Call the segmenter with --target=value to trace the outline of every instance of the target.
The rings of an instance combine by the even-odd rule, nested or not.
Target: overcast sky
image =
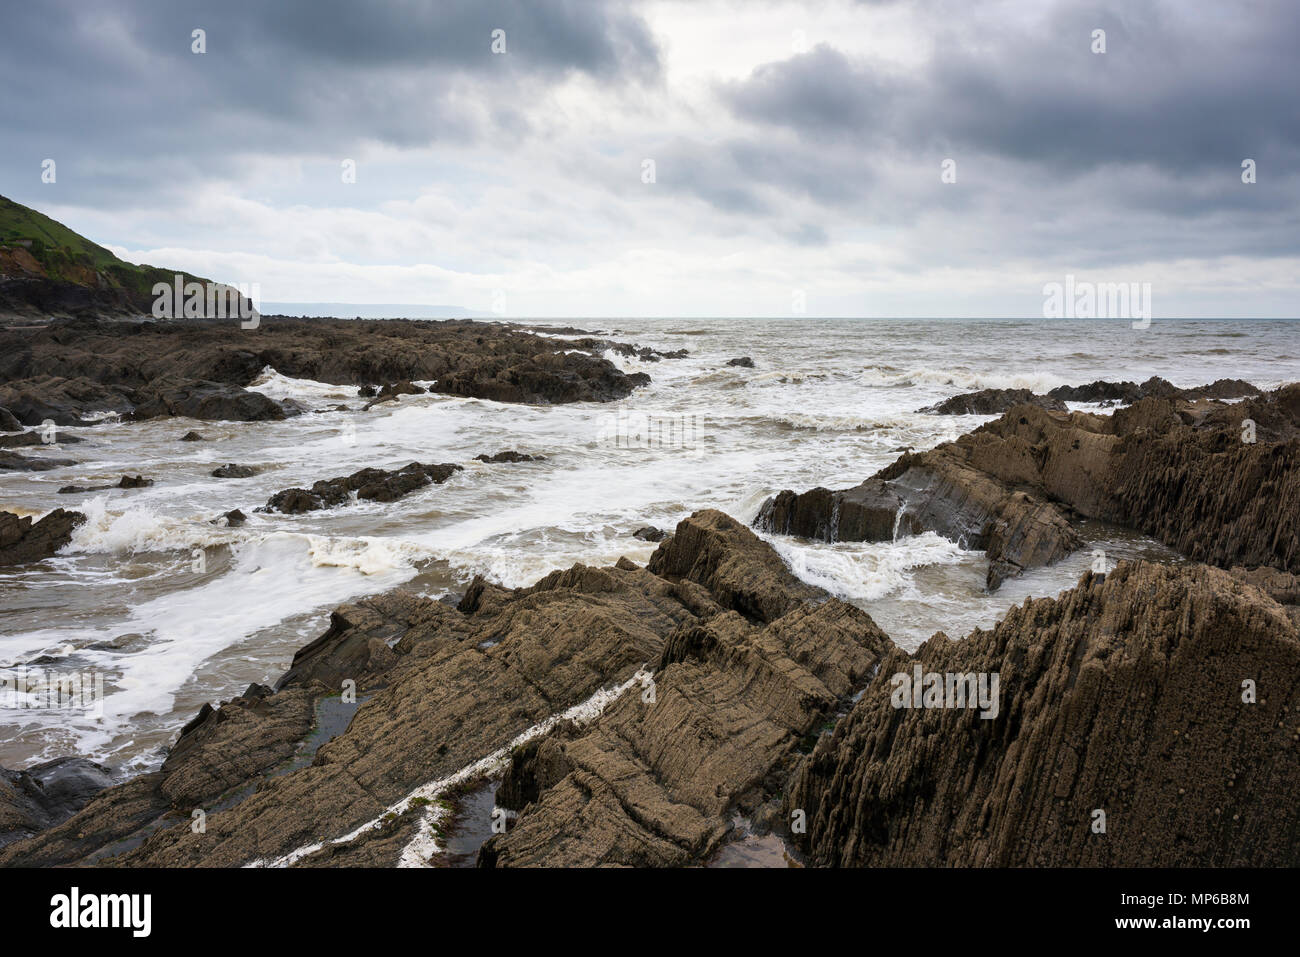
[[[45,212],[129,259],[260,286],[262,300],[453,304],[515,316],[790,316],[801,294],[809,316],[1040,316],[1045,282],[1151,282],[1154,316],[1298,316],[1300,307],[1300,5],[1293,0],[1205,3],[1188,0],[851,2],[484,0],[412,2],[46,0],[5,6],[0,16],[0,192]],[[44,159],[56,160],[57,182],[41,183]],[[1255,160],[1257,183],[1242,183],[1242,160]],[[192,30],[206,31],[206,53],[192,53]],[[343,183],[343,161],[355,161],[356,183]],[[1094,30],[1105,30],[1105,53],[1094,53]],[[493,31],[504,30],[505,52],[493,52]],[[941,181],[950,158],[956,182]]]

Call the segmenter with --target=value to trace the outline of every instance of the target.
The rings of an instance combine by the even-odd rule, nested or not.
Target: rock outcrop
[[[1254,587],[1207,566],[1167,566],[1124,562],[1105,577],[1087,573],[1072,592],[1015,606],[996,627],[954,642],[939,633],[910,657],[898,650],[889,656],[848,717],[820,742],[794,777],[785,800],[785,821],[800,811],[807,830],[790,834],[814,866],[1293,866],[1300,851],[1300,820],[1292,800],[1300,781],[1300,634],[1284,609]],[[912,675],[917,664],[926,675],[999,675],[997,716],[987,719],[968,707],[899,707],[894,674]]]
[[[1300,818],[1291,799],[1300,783],[1300,608],[1276,602],[1300,597],[1300,577],[1278,570],[1122,563],[1107,576],[1086,574],[1074,590],[1012,609],[998,626],[956,642],[937,634],[911,656],[893,647],[867,614],[793,578],[774,551],[734,519],[707,509],[684,520],[643,569],[624,559],[608,569],[576,565],[518,590],[475,579],[456,606],[398,591],[341,606],[323,636],[301,650],[274,690],[260,685],[190,721],[160,769],[99,792],[78,812],[0,850],[0,865],[229,866],[252,863],[309,866],[386,866],[437,859],[443,828],[459,821],[445,800],[504,774],[494,800],[517,813],[513,827],[482,844],[481,866],[703,864],[742,829],[778,827],[814,865],[975,865],[1286,864],[1300,851]],[[895,674],[984,675],[984,708],[898,708]],[[196,807],[207,812],[203,834],[189,827]]]
[[[919,410],[920,413],[935,414],[970,415],[975,414],[982,415],[1003,414],[1016,405],[1029,404],[1055,411],[1069,411],[1064,402],[1051,396],[1040,396],[1027,389],[985,389],[976,392],[959,395]]]
[[[42,763],[23,771],[11,771],[0,767],[0,847],[31,835],[62,822],[86,806],[95,795],[113,783],[113,774],[108,768],[83,758],[61,758]]]
[[[472,322],[316,320],[263,316],[255,330],[231,321],[174,320],[163,322],[132,322],[79,319],[0,329],[0,403],[18,422],[36,426],[48,418],[60,425],[81,425],[88,413],[109,411],[138,419],[172,415],[214,420],[260,421],[281,419],[299,411],[292,402],[278,402],[248,388],[267,366],[287,376],[347,385],[386,382],[380,398],[424,391],[411,382],[437,380],[432,391],[508,402],[549,403],[620,400],[650,379],[642,373],[627,375],[598,354],[609,344],[592,339],[588,348],[497,324]]]
[[[351,501],[351,495],[354,491],[359,501],[392,502],[430,484],[441,484],[463,467],[453,464],[423,464],[414,462],[399,469],[389,470],[366,468],[350,475],[316,482],[310,489],[294,488],[283,490],[273,495],[266,505],[257,510],[264,512],[276,511],[292,514],[344,505]]]
[[[54,509],[36,522],[29,516],[21,516],[5,511],[0,511],[0,567],[38,561],[49,557],[69,543],[74,529],[85,521],[83,513]]]
[[[325,635],[301,651],[274,693],[253,693],[201,714],[186,728],[161,770],[106,791],[72,819],[0,852],[0,864],[55,864],[105,860],[128,865],[228,865],[283,858],[292,863],[393,864],[427,825],[428,804],[403,802],[418,789],[455,776],[502,749],[539,724],[625,685],[639,669],[671,665],[677,675],[662,693],[716,695],[719,707],[751,708],[755,725],[746,732],[742,718],[725,719],[737,738],[722,752],[733,767],[758,770],[787,764],[809,723],[823,720],[868,668],[883,637],[869,628],[867,615],[808,587],[787,597],[781,622],[760,624],[752,613],[777,614],[776,597],[793,583],[780,558],[741,523],[709,510],[681,522],[673,541],[696,541],[702,553],[691,559],[680,546],[659,563],[675,570],[671,579],[624,561],[603,570],[580,565],[548,575],[530,588],[509,590],[476,579],[457,606],[397,592],[338,608]],[[351,680],[362,703],[347,726],[304,760],[297,758],[310,715]],[[189,814],[197,805],[207,809],[206,834],[192,833]],[[755,782],[736,782],[733,794],[768,793]],[[700,698],[701,715],[713,707]]]
[[[1300,567],[1300,435],[1300,384],[1234,404],[1147,397],[1109,416],[1053,412],[1034,406],[1020,406],[955,441],[921,453],[909,453],[852,490],[783,491],[763,505],[755,524],[767,530],[826,540],[883,540],[930,530],[989,554],[989,588],[1024,569],[1056,561],[1081,544],[1070,520],[1079,516],[1118,524],[1151,535],[1196,560],[1218,565],[1270,566],[1294,573]]]
[[[801,741],[833,718],[891,646],[888,639],[864,612],[833,599],[816,605],[804,605],[761,627],[732,611],[675,631],[658,659],[653,680],[618,699],[583,735],[543,740],[534,752],[518,754],[510,779],[518,799],[531,799],[512,830],[485,843],[478,862],[486,866],[677,866],[705,861],[730,834],[734,814],[754,815],[773,798],[797,757]]]
[[[251,466],[243,465],[235,463],[229,463],[212,470],[211,476],[218,478],[245,478],[252,477],[258,474],[258,468]]]

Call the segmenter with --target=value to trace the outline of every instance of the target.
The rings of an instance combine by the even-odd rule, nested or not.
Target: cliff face
[[[786,815],[803,810],[808,828],[791,836],[815,865],[840,866],[1294,866],[1300,854],[1300,816],[1288,809],[1300,779],[1300,636],[1287,611],[1242,579],[1206,566],[1166,566],[1123,563],[1108,576],[1085,575],[1076,590],[1016,607],[993,631],[976,631],[961,642],[938,635],[920,647],[914,659],[895,651],[847,718],[816,747],[794,776],[785,801]],[[893,674],[910,674],[918,661],[926,673],[998,673],[1001,698],[997,716],[986,720],[969,708],[896,708],[891,698]]]
[[[1293,573],[1300,569],[1300,388],[1294,385],[1232,405],[1206,401],[1148,397],[1110,416],[1056,412],[1024,404],[955,441],[919,454],[907,454],[854,489],[782,492],[764,504],[754,524],[770,531],[828,540],[890,540],[898,534],[931,530],[988,554],[990,590],[1021,570],[1054,562],[1082,544],[1070,523],[1075,516],[1093,517],[1142,531],[1196,559],[1218,565],[1273,566]]]

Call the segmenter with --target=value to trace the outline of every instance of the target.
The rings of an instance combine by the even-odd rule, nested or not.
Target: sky
[[[6,1],[0,13],[0,193],[45,212],[124,257],[257,288],[263,301],[446,304],[507,317],[722,316],[1042,316],[1047,283],[1148,283],[1155,317],[1300,316],[1300,4],[1292,0],[1059,2],[768,0],[447,0],[416,2],[46,0],[26,5]],[[41,181],[51,158],[55,182]]]

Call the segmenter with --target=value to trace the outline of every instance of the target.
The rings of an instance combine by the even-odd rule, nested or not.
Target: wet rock
[[[13,771],[0,768],[0,847],[62,822],[86,806],[95,795],[113,783],[113,774],[108,768],[83,758],[65,757],[42,763],[23,771]]]
[[[642,373],[624,374],[604,359],[576,352],[551,352],[534,355],[513,363],[508,357],[489,359],[438,380],[433,387],[433,392],[483,398],[497,401],[536,404],[551,404],[581,401],[611,401],[626,398],[636,387],[650,383],[649,377]]]
[[[221,524],[227,527],[240,527],[247,521],[247,517],[243,512],[238,509],[233,509],[213,520],[214,524]]]
[[[1024,405],[956,440],[923,453],[908,453],[855,489],[781,493],[763,504],[755,525],[772,531],[832,541],[883,540],[929,530],[989,553],[989,588],[1024,569],[1057,561],[1081,544],[1070,523],[1073,516],[1093,518],[1149,534],[1195,560],[1226,567],[1237,564],[1300,571],[1300,515],[1284,505],[1300,497],[1300,385],[1230,405],[1156,397],[1143,398],[1110,416],[1055,412]]]
[[[453,629],[461,616],[444,603],[398,591],[339,607],[332,613],[328,630],[295,654],[290,668],[276,685],[276,691],[291,685],[307,686],[314,682],[333,692],[340,691],[344,680],[354,680],[359,690],[366,690],[398,661],[399,654],[390,645],[407,636],[414,628],[432,632],[449,620]],[[408,647],[417,640],[411,635]]]
[[[988,415],[1004,413],[1016,405],[1029,404],[1056,411],[1068,411],[1064,401],[1050,396],[1037,395],[1026,389],[986,389],[975,392],[956,396],[931,406],[918,410],[918,413],[964,415]]]
[[[795,763],[800,740],[833,719],[836,711],[892,645],[863,611],[833,599],[799,607],[774,622],[759,627],[733,612],[677,629],[662,652],[652,683],[623,695],[584,733],[571,740],[548,738],[531,751],[515,752],[507,778],[514,786],[507,799],[529,802],[510,831],[489,840],[480,851],[480,866],[678,866],[705,861],[727,838],[736,808],[752,809],[768,801]]]
[[[500,400],[539,403],[620,399],[648,380],[644,375],[627,376],[602,357],[585,354],[565,357],[556,353],[557,341],[498,324],[466,321],[356,321],[262,316],[257,330],[242,330],[237,323],[176,320],[163,323],[105,322],[87,318],[54,321],[33,328],[0,328],[0,356],[22,356],[22,361],[0,362],[0,404],[26,425],[38,425],[48,417],[61,425],[79,424],[86,413],[107,410],[141,419],[161,415],[185,415],[212,420],[258,421],[278,419],[302,411],[294,402],[278,402],[246,389],[268,366],[285,376],[373,388],[372,384],[439,380],[439,392]]]
[[[0,470],[25,471],[46,471],[78,464],[75,460],[63,458],[42,457],[38,458],[27,456],[12,452],[0,450]]]
[[[6,511],[0,511],[0,567],[36,561],[49,557],[69,543],[74,529],[86,520],[82,513],[59,509],[53,510],[36,522],[29,516],[19,516]]]
[[[48,447],[56,445],[80,444],[83,440],[71,434],[56,432],[53,437],[55,441],[47,442],[45,431],[39,430],[25,431],[14,434],[0,434],[0,448],[38,447],[43,446]]]
[[[301,410],[286,403],[278,402],[260,393],[222,383],[206,381],[191,382],[173,377],[135,393],[134,419],[146,419],[161,416],[181,416],[195,419],[225,421],[280,421]]]
[[[476,578],[457,606],[399,591],[339,607],[322,637],[300,651],[275,692],[260,687],[189,722],[161,770],[104,791],[74,817],[0,851],[0,865],[99,863],[130,866],[232,866],[288,856],[301,866],[391,866],[412,851],[425,811],[403,799],[484,774],[498,757],[507,765],[498,801],[521,812],[512,830],[485,843],[478,863],[501,866],[541,864],[656,865],[701,863],[728,840],[737,814],[771,825],[805,809],[809,828],[801,843],[813,863],[984,864],[1237,863],[1253,856],[1273,863],[1294,852],[1296,763],[1292,717],[1300,706],[1300,636],[1286,612],[1257,585],[1205,567],[1121,564],[1106,577],[1088,575],[1070,592],[1012,609],[997,627],[957,643],[936,635],[913,658],[892,647],[866,613],[794,579],[771,548],[727,515],[707,510],[685,519],[645,569],[630,563],[554,571],[529,588],[509,589]],[[1001,671],[998,718],[952,709],[895,711],[889,678],[917,663],[937,671]],[[351,680],[363,700],[345,730],[285,770],[311,723],[312,705]],[[1111,850],[1089,841],[1092,808],[1109,807]],[[1239,705],[1243,669],[1259,677],[1260,703]],[[204,842],[192,840],[188,810],[209,807]],[[1189,779],[1206,791],[1191,815],[1177,789]],[[603,688],[608,704],[569,712]]]
[[[544,456],[524,454],[514,450],[505,450],[492,455],[482,454],[475,456],[475,460],[491,464],[504,463],[515,463],[546,460]]]
[[[23,424],[6,408],[0,407],[0,432],[19,432],[23,430]]]
[[[731,367],[754,368],[755,364],[751,357],[745,356],[728,360],[727,365]]]
[[[637,359],[644,362],[658,362],[664,359],[679,359],[684,357],[689,353],[684,349],[663,352],[649,347],[643,347],[633,344],[620,343],[609,341],[592,342],[591,340],[580,340],[575,346],[600,350],[609,349],[623,356]]]
[[[124,474],[117,483],[109,485],[87,486],[70,485],[61,487],[57,490],[57,494],[79,494],[116,489],[135,489],[149,487],[155,483],[152,479],[147,479],[139,475],[132,477]]]
[[[222,478],[247,478],[257,475],[259,470],[251,466],[241,465],[233,463],[229,463],[216,469],[211,473],[213,477]]]
[[[359,387],[358,394],[359,398],[375,398],[378,394],[378,390],[374,385],[368,384],[364,384]]]
[[[654,526],[646,526],[639,529],[633,533],[633,537],[648,542],[655,543],[663,541],[669,534]]]
[[[1184,389],[1176,387],[1163,378],[1154,376],[1140,384],[1126,381],[1116,383],[1100,380],[1081,386],[1064,386],[1053,389],[1048,393],[1049,397],[1065,401],[1100,403],[1104,405],[1131,404],[1146,398],[1159,398],[1193,400],[1206,398],[1223,400],[1258,396],[1262,392],[1250,383],[1239,379],[1220,379],[1206,386]]]
[[[379,390],[378,395],[379,399],[392,398],[402,395],[408,395],[425,394],[428,390],[409,381],[402,381],[386,384]]]
[[[83,418],[86,414],[108,411],[121,415],[132,410],[132,402],[121,392],[81,375],[68,377],[60,373],[39,375],[0,384],[0,403],[26,426],[40,426],[48,422],[61,426],[80,426],[94,424]],[[9,337],[0,329],[0,344]],[[62,363],[51,368],[62,369]]]
[[[226,721],[203,712],[181,738],[204,734],[204,748],[177,747],[160,774],[115,787],[76,817],[0,854],[0,864],[99,861],[130,865],[227,865],[271,857],[347,834],[368,821],[383,819],[388,807],[420,785],[443,778],[506,746],[527,729],[590,698],[595,692],[625,682],[642,666],[657,661],[678,628],[723,615],[727,608],[691,577],[669,580],[624,562],[607,569],[580,565],[548,575],[528,589],[506,589],[478,581],[458,606],[396,592],[339,608],[327,633],[299,654],[275,693],[240,705]],[[320,748],[310,765],[275,774],[270,761],[293,747],[288,734],[273,736],[286,745],[254,750],[261,711],[337,691],[349,677],[367,697],[345,730]],[[745,527],[707,511],[685,521],[701,528],[697,539],[708,554],[698,563],[676,553],[674,566],[722,585],[721,599],[758,594],[779,580],[780,560]],[[418,810],[348,842],[307,855],[301,862],[394,864],[412,832]],[[792,674],[786,687],[801,689],[793,703],[769,693],[766,708],[822,709],[794,667],[832,675],[819,662],[848,661],[829,638],[824,651],[794,651],[792,636],[777,669]],[[229,797],[209,812],[203,845],[191,841],[188,809],[201,795],[221,787]],[[772,681],[763,662],[766,639],[754,638],[735,674],[751,669],[754,681]],[[757,626],[732,613],[726,631],[746,636]],[[238,757],[229,772],[219,758],[233,746]],[[822,607],[794,600],[792,610]],[[221,738],[227,728],[241,729],[237,738]],[[807,598],[827,599],[824,593],[809,588]],[[764,744],[763,755],[787,750]],[[714,661],[731,656],[720,645]]]
[[[355,492],[359,500],[391,502],[430,484],[440,484],[462,469],[458,464],[422,464],[413,462],[403,468],[391,471],[373,468],[363,469],[351,475],[315,482],[311,489],[293,488],[276,493],[259,511],[265,512],[276,511],[292,514],[344,505],[351,501],[351,493]]]
[[[196,431],[190,430],[179,440],[185,442],[191,442],[208,441],[205,437]]]
[[[1300,633],[1276,603],[1222,571],[1199,565],[1166,566],[1124,562],[1106,576],[1085,575],[1074,590],[1014,607],[992,631],[977,630],[960,642],[936,634],[912,656],[893,651],[852,712],[821,740],[792,779],[785,801],[785,821],[798,809],[806,815],[807,833],[790,835],[815,866],[1085,866],[1118,867],[1289,866],[1295,858],[1300,822],[1291,799],[1300,783],[1295,717],[1300,706]],[[918,663],[924,674],[999,675],[998,712],[988,720],[971,708],[895,708],[893,675],[912,675]],[[1242,701],[1245,678],[1258,682],[1258,699]],[[1094,832],[1099,810],[1105,813],[1105,833]]]

